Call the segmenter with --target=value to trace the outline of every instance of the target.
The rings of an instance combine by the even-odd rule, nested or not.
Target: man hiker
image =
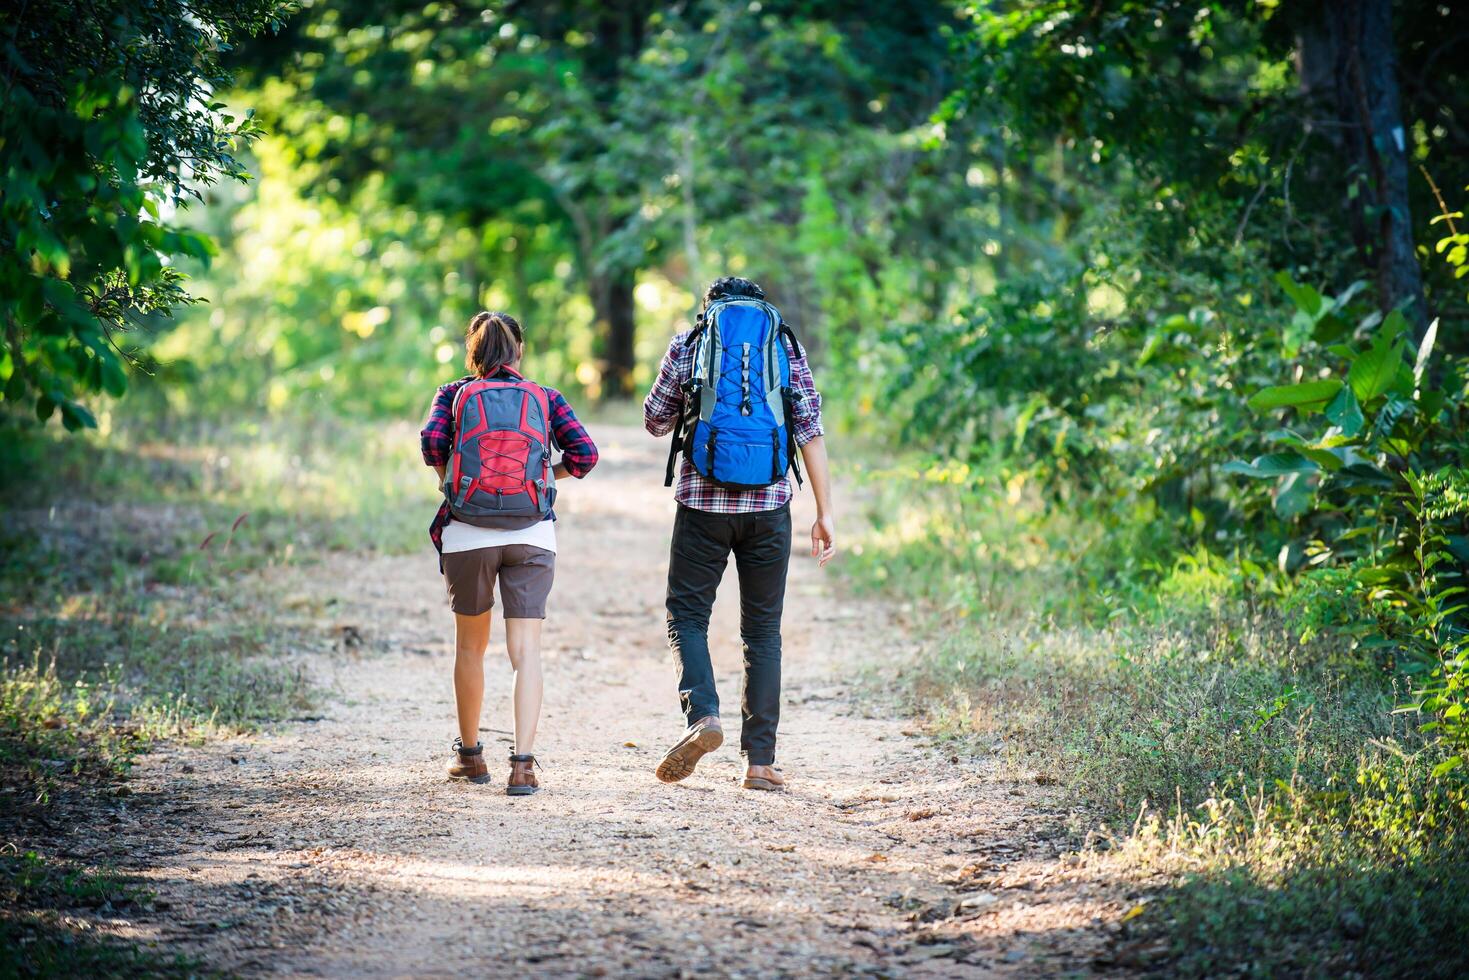
[[[678,673],[679,696],[687,730],[661,760],[655,775],[666,783],[690,776],[700,757],[722,745],[723,737],[707,634],[715,594],[732,551],[739,578],[744,669],[741,750],[747,762],[745,789],[780,790],[785,784],[774,764],[780,705],[781,620],[791,542],[791,468],[800,482],[799,452],[815,497],[818,516],[811,530],[811,552],[823,567],[836,553],[828,467],[818,393],[803,349],[756,282],[725,276],[709,286],[694,329],[674,337],[644,406],[645,428],[655,436],[673,435],[665,484],[672,485],[677,454],[684,455],[674,495],[678,505],[671,546],[667,592],[667,630]]]

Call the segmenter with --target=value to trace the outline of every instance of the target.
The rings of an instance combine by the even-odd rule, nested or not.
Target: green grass
[[[0,427],[0,498],[6,513],[0,532],[0,587],[30,602],[64,591],[90,590],[100,581],[205,586],[231,574],[312,560],[324,551],[405,552],[422,546],[435,499],[434,480],[418,457],[418,436],[412,425],[341,421],[324,415],[289,419],[175,422],[167,418],[135,419],[113,432],[69,435],[50,429]]]
[[[1320,608],[1317,583],[1300,592],[1255,568],[1196,550],[1175,558],[1177,542],[1159,540],[1144,514],[1122,515],[1086,505],[1047,508],[1020,483],[997,473],[977,489],[943,471],[885,469],[866,491],[874,529],[848,564],[854,583],[918,601],[921,633],[933,638],[902,678],[903,690],[934,733],[957,749],[1000,756],[1004,776],[1061,784],[1082,807],[1084,831],[1103,834],[1115,846],[1094,858],[1113,876],[1160,890],[1127,929],[1167,948],[1162,973],[1195,976],[1448,975],[1463,959],[1453,938],[1469,911],[1469,795],[1463,783],[1429,777],[1442,752],[1417,727],[1423,719],[1392,710],[1407,697],[1400,684],[1329,627],[1341,610]]]
[[[424,479],[412,428],[319,420],[215,423],[134,419],[127,429],[71,436],[32,426],[9,431],[0,442],[0,497],[5,507],[0,536],[0,583],[8,600],[0,610],[0,763],[7,788],[34,805],[44,805],[60,780],[117,778],[133,755],[157,738],[199,738],[253,728],[306,710],[311,693],[300,673],[279,660],[289,637],[271,610],[270,581],[283,566],[313,561],[332,549],[397,551],[421,545],[423,523],[432,509],[432,479]]]
[[[152,895],[133,880],[106,869],[90,869],[45,858],[33,851],[16,854],[0,854],[0,977],[197,977],[205,974],[191,960],[104,935],[78,924],[77,914],[126,915],[151,903]]]
[[[0,616],[0,773],[6,789],[32,805],[46,806],[61,783],[101,785],[125,775],[135,755],[160,738],[195,739],[248,730],[307,710],[312,694],[301,672],[280,663],[268,653],[285,638],[270,635],[265,627],[229,621],[196,628],[173,625],[155,615],[155,602],[107,603],[104,614],[41,619]]]
[[[96,905],[87,894],[131,895],[105,873],[71,867],[51,857],[51,828],[84,819],[101,799],[126,791],[126,775],[137,754],[160,740],[195,741],[252,730],[310,710],[314,691],[285,654],[300,640],[298,618],[280,613],[276,583],[283,568],[317,561],[330,551],[397,552],[426,547],[426,526],[435,504],[433,480],[419,458],[416,428],[310,417],[288,420],[184,420],[134,417],[122,428],[76,435],[0,422],[0,646],[0,849],[5,908],[0,914],[0,975],[192,975],[194,966],[116,939],[97,939],[85,926]]]

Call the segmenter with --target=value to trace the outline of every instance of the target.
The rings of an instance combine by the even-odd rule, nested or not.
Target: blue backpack
[[[801,478],[791,421],[793,392],[790,386],[790,357],[782,338],[788,338],[792,350],[799,350],[794,335],[777,309],[765,301],[748,297],[729,297],[712,302],[688,342],[695,345],[692,376],[685,384],[685,413],[676,421],[664,485],[672,485],[676,456],[682,450],[696,472],[724,488],[736,490],[762,489],[778,482],[793,468],[799,485]]]

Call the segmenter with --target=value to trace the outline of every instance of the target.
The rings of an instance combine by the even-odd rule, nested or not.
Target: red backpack
[[[528,527],[544,519],[550,513],[555,495],[548,396],[540,384],[517,378],[501,377],[468,381],[457,390],[453,403],[453,447],[443,487],[454,519],[482,527],[513,529]]]

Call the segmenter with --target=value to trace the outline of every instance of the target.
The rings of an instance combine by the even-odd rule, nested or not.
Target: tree
[[[524,228],[523,242],[541,225],[556,224],[558,241],[574,256],[599,326],[604,390],[616,396],[630,391],[633,354],[635,276],[645,261],[636,190],[626,175],[605,166],[607,144],[624,126],[611,115],[621,71],[641,48],[643,27],[655,4],[644,0],[617,2],[506,3],[487,9],[478,4],[355,3],[317,2],[292,19],[279,37],[241,52],[239,63],[248,82],[259,88],[262,120],[301,147],[301,164],[312,191],[348,196],[366,180],[382,179],[395,201],[438,212],[471,229],[507,220]],[[465,307],[482,301],[473,294]]]
[[[976,6],[972,29],[964,34],[969,80],[954,103],[963,111],[1000,117],[1011,135],[998,144],[1010,165],[1043,159],[1050,167],[1025,174],[1041,196],[1036,212],[1076,216],[1080,199],[1097,188],[1164,193],[1182,206],[1157,209],[1159,256],[1199,237],[1215,255],[1243,245],[1277,268],[1310,266],[1314,274],[1341,287],[1364,274],[1375,278],[1383,311],[1402,306],[1415,325],[1425,325],[1444,277],[1429,282],[1427,298],[1414,247],[1427,244],[1431,189],[1411,172],[1413,162],[1433,169],[1444,187],[1469,182],[1462,51],[1469,41],[1448,5],[1392,4],[1387,0],[1319,0],[1311,3],[1187,2],[1180,0],[1129,0],[1105,5],[1069,0],[1023,0]],[[1234,213],[1233,221],[1212,221],[1223,209]],[[1085,172],[1084,183],[1061,179]]]
[[[736,4],[711,0],[671,5],[635,1],[505,3],[496,7],[462,4],[352,3],[336,0],[312,5],[278,37],[243,51],[242,65],[267,125],[294,141],[312,189],[346,196],[369,180],[382,180],[404,206],[441,213],[466,228],[520,225],[517,241],[547,240],[532,229],[554,228],[551,244],[567,250],[595,313],[604,394],[628,394],[635,362],[634,288],[639,273],[674,255],[684,260],[683,278],[699,278],[699,242],[728,231],[777,278],[791,266],[807,173],[820,168],[884,203],[874,214],[860,208],[862,221],[907,220],[909,232],[943,226],[938,208],[916,208],[900,177],[922,169],[916,140],[875,149],[873,144],[926,121],[943,97],[950,6],[939,3],[906,8],[876,2]],[[887,254],[861,230],[861,248],[875,261]],[[884,168],[880,194],[869,167],[876,161],[904,163]]]
[[[77,399],[84,391],[123,395],[132,354],[122,346],[122,332],[190,302],[183,276],[169,264],[176,255],[208,259],[211,244],[204,236],[171,228],[162,215],[198,196],[200,187],[220,178],[244,178],[234,154],[238,145],[258,132],[250,119],[228,115],[212,94],[230,80],[219,64],[219,52],[275,23],[279,0],[163,0],[143,5],[118,0],[58,0],[10,7],[0,22],[3,41],[4,113],[0,120],[0,315],[4,319],[5,343],[0,372],[7,407],[34,399],[35,413],[44,421],[58,410],[68,430],[94,424],[92,415]]]
[[[1301,83],[1307,94],[1327,112],[1326,138],[1350,160],[1352,232],[1365,265],[1374,269],[1380,300],[1385,309],[1402,308],[1420,339],[1429,324],[1415,243],[1415,227],[1409,197],[1409,156],[1411,138],[1402,114],[1391,0],[1336,0],[1320,3],[1315,17],[1303,23],[1299,34]]]

